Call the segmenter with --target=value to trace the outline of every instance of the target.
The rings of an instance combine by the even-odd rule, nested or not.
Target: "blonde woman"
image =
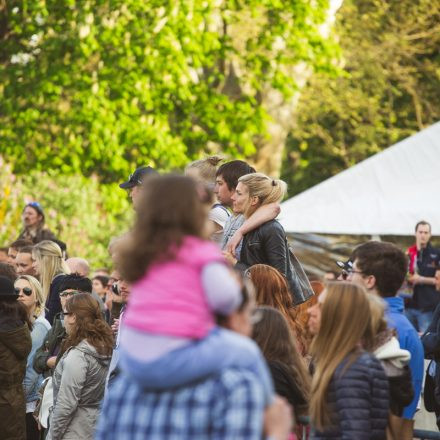
[[[284,229],[277,220],[269,220],[244,235],[239,258],[228,252],[224,252],[227,259],[239,269],[243,271],[255,264],[265,264],[273,267],[279,271],[287,280],[295,305],[305,302],[309,298],[306,298],[294,288],[293,269],[290,259],[289,248]],[[236,190],[232,197],[234,214],[243,214],[246,219],[253,215],[259,207],[273,203],[279,203],[286,193],[287,187],[286,183],[278,179],[273,179],[261,173],[253,173],[239,177]]]
[[[185,167],[185,174],[206,185],[212,190],[214,188],[217,168],[217,166],[223,159],[215,155],[210,157],[192,162]],[[226,207],[219,203],[215,203],[211,208],[209,214],[210,228],[212,232],[211,235],[211,240],[220,243],[222,239],[224,226],[231,215]]]
[[[35,371],[33,367],[33,362],[36,351],[42,344],[51,326],[42,314],[44,309],[44,299],[39,281],[34,277],[27,275],[20,275],[14,283],[15,292],[18,296],[18,301],[24,305],[33,328],[31,334],[32,346],[31,351],[27,357],[26,372],[24,380],[24,387],[26,402],[26,431],[28,440],[39,440],[39,432],[38,427],[33,415],[38,397],[38,390],[43,380],[43,376]]]
[[[389,401],[388,381],[380,362],[362,347],[373,347],[370,304],[367,292],[360,286],[346,282],[330,283],[322,295],[321,308],[321,321],[318,332],[312,343],[311,350],[314,361],[315,372],[312,383],[311,399],[309,409],[314,432],[312,438],[317,440],[332,439],[381,440],[386,438],[386,429],[388,421]]]
[[[39,277],[46,306],[46,312],[45,316],[51,325],[55,315],[61,311],[61,305],[59,295],[59,287],[62,282],[64,274],[69,274],[70,270],[63,258],[62,250],[55,242],[46,240],[34,245],[32,252],[32,258],[33,262],[32,266],[37,276]]]

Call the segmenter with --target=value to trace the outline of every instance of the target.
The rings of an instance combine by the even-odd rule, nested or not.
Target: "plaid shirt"
[[[128,440],[155,439],[159,440],[210,439],[220,440],[251,439],[260,440],[262,436],[264,403],[263,389],[255,375],[248,371],[229,368],[224,370],[218,375],[184,388],[160,392],[144,391],[122,374],[109,389],[104,402],[98,425],[95,440]]]

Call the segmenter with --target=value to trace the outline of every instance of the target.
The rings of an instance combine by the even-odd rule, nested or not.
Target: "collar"
[[[383,299],[385,302],[387,306],[387,311],[394,312],[401,312],[401,314],[404,310],[404,303],[402,298],[397,296],[393,296],[395,297],[384,297]]]

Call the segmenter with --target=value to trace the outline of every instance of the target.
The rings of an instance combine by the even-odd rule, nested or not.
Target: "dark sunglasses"
[[[21,291],[27,296],[31,296],[32,294],[32,289],[28,287],[25,287],[21,289],[17,287],[15,287],[14,290],[15,294],[18,295],[19,295]]]

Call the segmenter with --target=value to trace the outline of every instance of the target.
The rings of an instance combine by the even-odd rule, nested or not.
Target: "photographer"
[[[114,271],[110,277],[114,279],[117,275],[118,280],[111,285],[110,293],[111,298],[109,302],[105,302],[108,308],[106,315],[106,321],[110,324],[115,336],[115,345],[110,364],[107,380],[106,388],[111,385],[114,379],[118,376],[119,372],[118,361],[119,363],[119,343],[120,331],[119,333],[120,324],[123,320],[123,316],[126,304],[127,304],[130,293],[130,285],[125,281],[119,278],[119,274]]]

